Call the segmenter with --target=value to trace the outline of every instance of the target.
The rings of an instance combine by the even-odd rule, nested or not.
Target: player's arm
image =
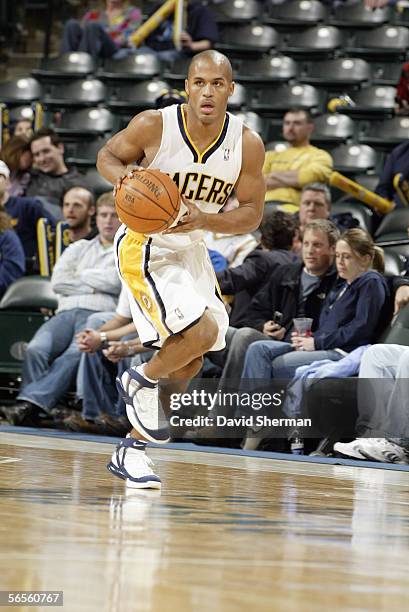
[[[243,134],[242,170],[235,186],[236,195],[240,206],[235,210],[220,214],[203,213],[199,208],[184,198],[184,202],[188,210],[176,227],[166,231],[165,233],[181,233],[201,229],[227,234],[242,234],[253,231],[259,227],[263,214],[265,191],[265,181],[262,172],[265,154],[264,146],[260,137],[246,127]]]
[[[130,170],[129,165],[140,163],[144,158],[149,147],[160,137],[162,129],[162,117],[160,111],[144,111],[133,118],[126,128],[113,136],[100,150],[97,157],[97,168],[100,174],[111,183],[114,184]]]

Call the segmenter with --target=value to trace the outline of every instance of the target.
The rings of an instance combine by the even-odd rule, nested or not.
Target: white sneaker
[[[362,460],[366,460],[366,456],[361,453],[362,443],[366,440],[362,438],[358,438],[350,443],[341,443],[339,442],[334,444],[334,451],[346,457],[350,457]]]
[[[403,448],[395,443],[383,438],[371,438],[365,440],[365,443],[362,448],[362,454],[368,459],[386,463],[392,463],[405,465],[409,465],[409,453]]]
[[[116,448],[107,467],[110,472],[122,479],[126,480],[127,487],[140,489],[142,488],[161,489],[161,479],[151,470],[154,464],[145,452],[146,444],[130,437],[128,433],[128,437],[121,441]]]
[[[130,368],[123,373],[121,377],[117,377],[117,386],[126,405],[126,411],[128,419],[134,428],[145,438],[150,441],[158,443],[165,443],[170,440],[169,431],[167,424],[166,418],[161,407],[159,399],[158,384],[147,380],[144,376],[140,366]]]

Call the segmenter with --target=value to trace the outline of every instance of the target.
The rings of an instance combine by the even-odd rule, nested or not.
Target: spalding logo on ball
[[[116,190],[115,203],[119,219],[132,230],[139,233],[150,234],[162,232],[171,226],[177,218],[180,208],[180,193],[176,184],[168,175],[156,169],[147,169],[139,171],[134,171],[131,176],[125,176]]]

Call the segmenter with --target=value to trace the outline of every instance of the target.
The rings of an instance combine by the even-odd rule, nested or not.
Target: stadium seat
[[[32,105],[21,105],[23,106],[18,106],[10,108],[9,116],[10,122],[15,122],[23,120],[33,121],[34,117],[34,111]]]
[[[41,60],[40,67],[32,70],[32,75],[40,80],[62,81],[61,80],[84,78],[94,73],[96,69],[96,63],[92,56],[84,52],[68,52],[54,58],[44,58]]]
[[[337,109],[338,112],[360,119],[365,118],[371,118],[391,116],[394,114],[396,90],[394,87],[384,86],[370,86],[355,92],[351,95],[354,106],[346,106],[340,105]]]
[[[190,62],[189,58],[181,58],[173,63],[172,66],[164,68],[162,75],[165,80],[175,81],[178,83],[184,83],[188,71],[188,67]]]
[[[290,56],[300,56],[303,60],[307,57],[318,57],[329,58],[333,56],[336,50],[341,48],[344,42],[343,32],[334,27],[321,24],[300,32],[293,32],[284,34],[279,47],[281,52]]]
[[[268,52],[276,47],[278,43],[278,34],[272,27],[260,24],[251,24],[249,25],[230,25],[224,28],[220,34],[220,42],[216,44],[216,49],[226,54],[245,57],[252,53],[262,54]]]
[[[265,14],[263,18],[263,22],[279,26],[291,26],[289,27],[314,25],[320,22],[325,22],[327,15],[327,9],[325,5],[316,0],[290,0],[278,5],[272,2],[267,3]]]
[[[374,192],[379,181],[379,177],[375,174],[358,174],[360,173],[354,175],[353,180],[367,189]],[[339,189],[333,185],[331,185],[330,188],[331,189],[332,199],[336,204],[344,202],[344,201],[349,202],[353,196]]]
[[[107,141],[107,138],[98,138],[89,142],[77,142],[66,148],[66,160],[69,165],[75,165],[79,167],[95,167],[98,152]]]
[[[83,138],[88,138],[115,132],[118,122],[114,115],[106,108],[89,108],[70,112],[65,112],[62,116],[61,123],[54,129],[60,136]]]
[[[356,200],[352,200],[350,195],[348,199],[332,204],[332,213],[336,214],[339,213],[350,213],[359,222],[359,226],[370,234],[372,234],[374,213],[372,209],[368,207],[364,204]]]
[[[409,346],[409,306],[404,306],[399,312],[397,316],[384,332],[381,339],[381,343],[397,344],[405,346]]]
[[[399,80],[401,74],[402,68],[401,64],[399,62],[395,62],[371,62],[371,68],[372,76],[371,81],[373,85],[385,85],[396,86]]]
[[[98,71],[97,76],[104,80],[112,81],[129,80],[127,81],[143,80],[157,76],[161,73],[161,63],[154,53],[146,52],[141,51],[126,57],[120,60],[109,59],[105,61],[103,68]]]
[[[390,7],[378,8],[374,10],[367,8],[363,2],[358,2],[353,5],[343,5],[336,7],[332,16],[328,19],[328,23],[337,27],[354,28],[371,28],[379,26],[389,22],[391,17]]]
[[[361,86],[369,83],[371,76],[371,69],[369,63],[362,59],[358,58],[339,58],[323,61],[315,61],[308,64],[305,72],[299,77],[299,81],[311,84],[321,85],[330,88],[338,88],[356,86]]]
[[[43,96],[42,101],[46,108],[75,108],[80,107],[95,106],[104,102],[106,98],[106,86],[102,81],[95,79],[88,79],[84,80],[78,80],[72,81],[63,85],[59,84],[52,85],[50,91]]]
[[[33,276],[22,277],[9,286],[5,293],[0,301],[0,310],[10,310],[12,309],[24,311],[30,310],[31,311],[39,310],[43,308],[50,310],[55,310],[58,305],[57,297],[51,287],[49,277]]]
[[[258,133],[263,139],[266,127],[264,123],[263,118],[254,112],[250,111],[245,112],[235,112],[234,115],[238,117],[252,130]]]
[[[299,84],[293,85],[286,85],[282,84],[272,89],[261,90],[253,101],[252,108],[256,111],[264,114],[267,116],[281,115],[290,108],[308,109],[312,112],[316,112],[320,110],[322,106],[322,93],[317,89],[310,85],[303,85]]]
[[[276,141],[268,142],[265,146],[266,151],[269,151],[282,152],[288,148],[289,144],[285,141],[280,140],[282,141]]]
[[[381,150],[389,151],[403,141],[409,139],[409,117],[401,117],[397,116],[392,118],[381,121],[370,122],[367,128],[359,137],[359,142],[372,146]]]
[[[407,229],[409,226],[409,208],[400,208],[392,211],[384,216],[375,233],[376,242],[382,241],[397,240],[403,239],[404,240],[409,240]]]
[[[250,95],[248,89],[243,85],[237,82],[236,81],[234,92],[232,96],[228,100],[228,110],[232,111],[236,110],[240,110],[247,107],[249,103]]]
[[[110,95],[108,101],[108,107],[113,111],[123,111],[130,112],[135,111],[135,113],[145,109],[149,109],[156,108],[156,101],[162,91],[170,87],[165,81],[159,80],[147,80],[130,84],[121,85],[110,90]]]
[[[224,0],[222,3],[211,6],[211,12],[218,23],[245,23],[257,19],[260,13],[260,6],[257,0]]]
[[[384,251],[385,271],[385,276],[398,276],[405,275],[406,270],[408,265],[408,260],[403,254],[396,252],[393,247],[386,247],[382,250]]]
[[[236,78],[242,82],[251,82],[265,84],[270,84],[276,82],[288,82],[296,77],[298,70],[296,62],[291,58],[285,56],[275,55],[271,56],[267,55],[262,58],[255,60],[250,59],[242,61],[239,65],[236,71]]]
[[[367,145],[347,144],[343,144],[336,147],[330,151],[333,158],[334,169],[342,173],[350,175],[354,175],[365,172],[374,171],[377,165],[377,155],[375,150]]]
[[[31,77],[23,77],[0,83],[0,102],[11,105],[20,105],[26,103],[40,100],[42,96],[42,87],[38,80]]]
[[[112,192],[113,185],[101,176],[95,167],[90,167],[85,173],[86,180],[96,197],[104,193],[108,192]]]
[[[348,44],[346,51],[350,54],[366,58],[378,58],[383,61],[387,57],[390,59],[403,60],[409,48],[409,29],[404,27],[391,25],[385,25],[368,31],[356,32],[354,37],[352,43]]]
[[[355,130],[355,126],[353,120],[345,115],[330,113],[314,118],[314,129],[311,138],[312,145],[321,146],[332,143],[345,143],[354,136]]]

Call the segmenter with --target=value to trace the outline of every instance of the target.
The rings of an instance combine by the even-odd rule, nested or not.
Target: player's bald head
[[[233,72],[231,64],[228,58],[223,54],[214,50],[206,50],[194,56],[190,63],[188,73],[188,79],[199,70],[202,68],[211,68],[215,70],[215,72],[219,73],[226,78],[229,83],[233,81]]]

